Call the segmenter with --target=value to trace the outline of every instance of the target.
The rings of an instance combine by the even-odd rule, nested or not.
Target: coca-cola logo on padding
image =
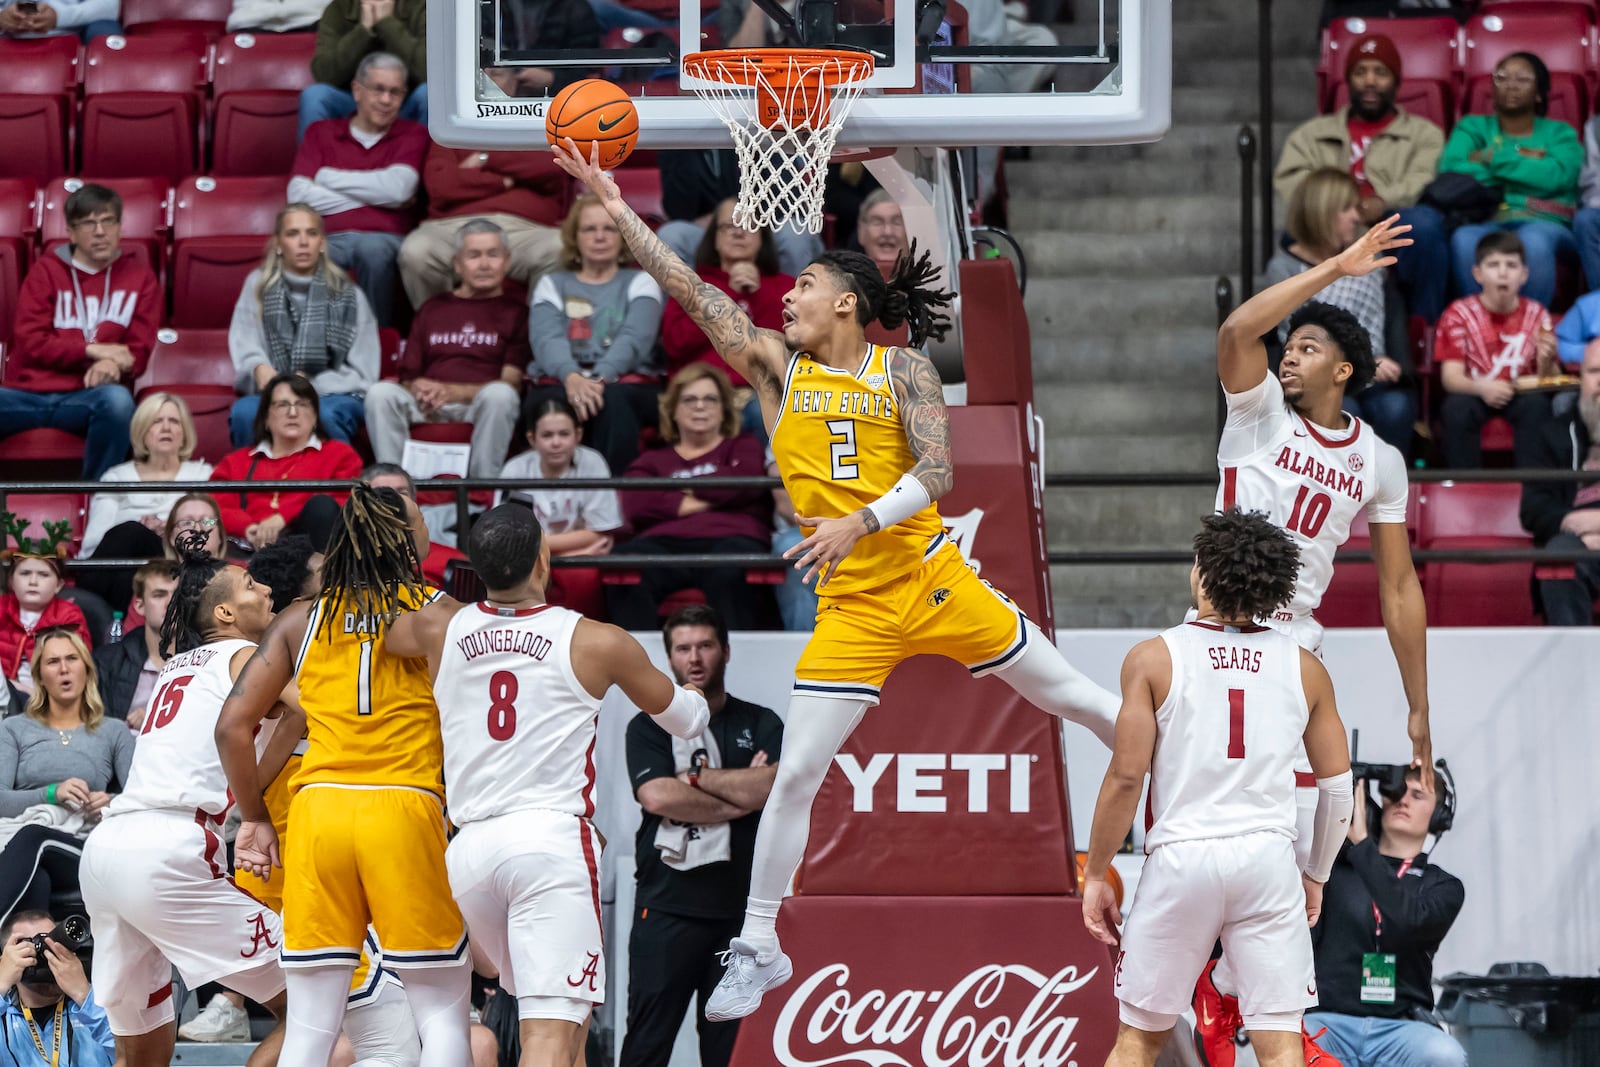
[[[987,964],[973,970],[944,990],[851,990],[849,964],[835,963],[823,966],[792,987],[773,1028],[773,1052],[782,1067],[1059,1067],[1074,1063],[1080,1014],[1065,1001],[1096,977],[1098,966],[1080,975],[1074,965],[1048,975],[1026,965]]]

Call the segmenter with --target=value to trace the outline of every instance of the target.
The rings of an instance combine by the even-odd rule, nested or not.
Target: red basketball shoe
[[[1207,964],[1197,983],[1192,1004],[1196,1018],[1196,1035],[1199,1051],[1208,1067],[1235,1067],[1238,1046],[1235,1038],[1243,1023],[1237,996],[1220,994],[1211,976],[1217,961],[1213,960]],[[1323,1067],[1332,1067],[1331,1062]]]
[[[1307,1067],[1343,1067],[1340,1061],[1317,1045],[1316,1040],[1328,1031],[1326,1027],[1319,1029],[1318,1035],[1309,1035],[1302,1026],[1303,1050]]]

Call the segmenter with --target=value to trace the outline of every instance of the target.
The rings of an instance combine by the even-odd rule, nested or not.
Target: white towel
[[[689,824],[663,817],[655,837],[655,846],[660,850],[663,863],[677,870],[689,870],[712,863],[729,861],[731,857],[730,827],[727,821],[704,824]],[[706,749],[708,767],[721,768],[720,751],[712,731],[708,728],[696,738],[684,740],[675,736],[672,740],[675,771],[681,773],[689,769],[690,760],[696,749]]]
[[[84,816],[63,806],[48,804],[37,804],[28,807],[15,817],[0,818],[0,848],[4,848],[19,830],[31,825],[41,825],[84,837],[92,827],[86,825]]]

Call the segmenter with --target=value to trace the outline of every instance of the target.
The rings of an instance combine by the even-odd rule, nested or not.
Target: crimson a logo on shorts
[[[245,959],[253,959],[262,953],[264,949],[270,950],[279,948],[278,943],[274,941],[266,922],[264,912],[257,912],[250,921],[250,928],[251,944],[248,951],[241,951],[240,956]]]
[[[1351,471],[1356,472],[1362,471],[1364,467],[1364,458],[1359,452],[1350,452],[1346,458],[1347,464]]]
[[[586,952],[587,957],[585,965],[578,975],[566,978],[568,986],[577,989],[587,987],[589,992],[599,992],[598,985],[598,972],[600,955],[596,952]]]

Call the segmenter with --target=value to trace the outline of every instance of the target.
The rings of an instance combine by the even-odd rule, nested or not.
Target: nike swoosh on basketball
[[[603,116],[597,121],[597,127],[600,132],[607,132],[621,122],[627,116],[623,115],[609,122],[605,121]]]

